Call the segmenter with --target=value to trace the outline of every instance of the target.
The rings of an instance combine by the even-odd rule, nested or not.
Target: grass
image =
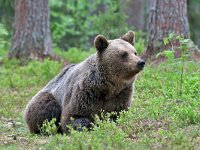
[[[180,74],[179,63],[171,64],[164,63],[157,66],[148,66],[140,74],[135,84],[135,94],[131,108],[126,112],[121,112],[116,124],[110,121],[106,115],[103,121],[96,119],[96,124],[93,131],[87,131],[79,132],[72,130],[69,135],[62,135],[58,134],[49,136],[36,135],[30,134],[23,119],[23,110],[30,99],[60,71],[63,65],[55,61],[45,60],[44,62],[32,61],[25,65],[16,60],[9,61],[3,57],[0,64],[0,149],[67,149],[71,150],[78,149],[92,149],[96,150],[107,149],[156,149],[198,149],[200,146],[200,74],[200,64],[191,61],[187,61],[185,67],[183,79],[183,93],[181,98],[178,93]],[[74,58],[77,56],[71,56],[72,62],[75,62],[89,55],[85,53],[78,56],[82,58]]]

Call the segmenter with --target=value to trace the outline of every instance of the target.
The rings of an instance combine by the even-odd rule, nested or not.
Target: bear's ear
[[[101,52],[107,48],[109,44],[106,38],[102,35],[99,35],[95,38],[94,43],[95,47],[97,50],[97,51]]]
[[[121,37],[121,39],[125,40],[126,41],[132,45],[134,45],[135,41],[135,35],[133,31],[130,31],[128,32]]]

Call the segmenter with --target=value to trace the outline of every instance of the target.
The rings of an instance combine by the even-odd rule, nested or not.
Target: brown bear
[[[45,120],[51,121],[54,117],[60,126],[61,132],[66,133],[69,129],[65,126],[71,123],[74,128],[78,125],[89,128],[91,123],[94,122],[94,115],[101,115],[102,109],[105,113],[110,112],[119,112],[123,110],[127,110],[130,105],[133,94],[133,84],[137,74],[143,69],[145,62],[137,56],[137,53],[134,47],[134,31],[130,31],[118,39],[108,40],[103,36],[99,35],[95,38],[94,43],[97,52],[79,64],[67,66],[61,73],[52,80],[41,90],[33,97],[27,106],[24,115],[27,124],[30,132],[36,133],[40,133],[40,128]],[[71,118],[74,118],[73,122]]]

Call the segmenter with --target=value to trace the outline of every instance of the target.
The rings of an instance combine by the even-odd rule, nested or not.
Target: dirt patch
[[[165,120],[154,120],[148,119],[145,119],[135,122],[132,123],[133,129],[134,129],[131,134],[128,135],[128,138],[133,141],[137,140],[138,139],[139,139],[138,133],[145,132],[145,133],[151,130],[152,130],[156,131],[160,129],[167,130],[168,130],[168,125],[169,127],[170,122]],[[126,131],[126,127],[124,126],[121,127],[123,131]]]
[[[15,149],[19,148],[20,149],[38,149],[36,148],[44,145],[48,143],[48,137],[39,136],[31,135],[27,130],[24,124],[20,122],[16,122],[15,120],[2,117],[0,119],[0,127],[1,125],[0,134],[0,146],[5,148],[12,146],[10,147],[15,147]]]

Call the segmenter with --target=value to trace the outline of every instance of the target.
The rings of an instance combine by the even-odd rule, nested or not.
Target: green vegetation
[[[108,121],[109,114],[105,116],[103,121],[96,119],[96,123],[92,131],[87,131],[79,132],[72,130],[69,135],[54,134],[55,130],[54,121],[45,124],[43,130],[50,136],[42,135],[34,135],[30,134],[23,119],[23,110],[30,99],[34,95],[51,79],[61,70],[63,62],[59,62],[50,60],[45,60],[44,62],[32,61],[25,64],[17,60],[8,60],[3,56],[0,61],[0,103],[1,107],[0,112],[0,149],[89,149],[163,149],[198,149],[200,146],[200,94],[200,70],[199,63],[186,60],[184,65],[182,95],[177,95],[177,79],[180,79],[180,72],[176,69],[182,65],[179,61],[173,63],[163,63],[157,66],[147,66],[140,74],[135,84],[135,94],[132,105],[129,111],[121,113],[116,123]],[[91,54],[93,50],[88,52],[72,49],[77,53],[73,55],[70,51],[66,52],[62,52],[63,58],[70,58],[73,63],[81,60]],[[6,54],[1,49],[0,53]]]
[[[200,46],[200,29],[199,31],[200,21],[196,18],[199,18],[200,16],[199,10],[200,8],[200,0],[190,0],[187,2],[188,6],[188,17],[190,25],[191,35],[191,37],[195,44],[198,44],[196,45]]]
[[[179,48],[175,49],[171,48],[162,52],[168,59],[168,61],[159,65],[149,65],[139,74],[138,79],[135,84],[135,93],[132,105],[128,112],[122,112],[118,118],[116,123],[110,121],[109,114],[105,115],[101,121],[97,116],[93,131],[87,131],[79,132],[72,129],[69,135],[56,134],[55,121],[45,122],[42,129],[42,135],[34,135],[29,132],[23,118],[23,112],[29,100],[58,73],[64,67],[66,63],[78,63],[96,51],[92,47],[94,37],[98,34],[104,34],[108,39],[117,38],[135,27],[127,25],[127,17],[123,10],[124,6],[120,0],[62,0],[58,1],[54,0],[49,0],[51,23],[51,29],[54,53],[59,56],[58,61],[47,59],[42,62],[32,60],[32,61],[9,60],[6,58],[11,41],[12,27],[14,16],[14,0],[0,0],[0,149],[65,149],[69,150],[84,149],[92,149],[96,150],[109,149],[125,149],[130,150],[134,149],[138,150],[149,149],[199,149],[200,145],[200,64],[196,62],[190,61],[187,57],[190,41],[186,40],[181,37],[177,39],[181,44]],[[199,44],[200,32],[199,27],[200,21],[197,19],[200,15],[199,13],[200,1],[194,0],[188,1],[188,9],[191,31],[191,36],[195,42]],[[137,30],[135,46],[139,54],[143,52],[146,46],[146,33]],[[165,44],[173,45],[173,41],[176,37],[172,34],[163,40]],[[178,49],[183,51],[182,56],[178,59],[174,59],[174,55],[173,51]]]
[[[72,47],[82,48],[86,50],[94,44],[91,42],[91,38],[93,39],[96,35],[100,33],[104,35],[109,39],[118,37],[127,31],[127,30],[131,28],[127,26],[126,19],[127,17],[123,10],[123,6],[120,0],[110,0],[112,1],[102,0],[93,1],[85,0],[62,0],[60,1],[50,0],[51,18],[51,28],[53,41],[55,46],[63,50],[66,50]]]
[[[92,39],[98,34],[103,34],[109,38],[116,38],[123,34],[121,33],[126,33],[128,29],[132,29],[134,27],[129,27],[126,21],[127,17],[123,10],[124,4],[119,0],[98,0],[94,1],[90,0],[62,0],[58,1],[54,0],[49,0],[50,14],[51,22],[50,26],[52,34],[53,43],[53,47],[58,47],[63,50],[67,50],[70,48],[75,47],[80,48],[86,50],[93,45]],[[6,30],[10,31],[6,37],[3,39],[11,42],[12,26],[14,19],[14,0],[8,0],[5,2],[4,0],[0,0],[0,24],[3,24],[5,26]]]
[[[61,58],[70,62],[71,63],[76,63],[82,61],[89,56],[94,53],[95,53],[95,49],[90,49],[89,51],[85,51],[81,49],[77,48],[71,48],[69,49],[67,50],[69,51],[63,51],[59,49],[54,49],[55,54],[59,56],[61,56]]]
[[[2,26],[4,25],[0,23],[0,49],[1,49],[7,46],[8,42],[4,39],[8,38],[8,32],[4,26]]]
[[[164,38],[163,41],[165,45],[171,47],[171,49],[165,50],[161,52],[160,51],[157,55],[158,58],[161,55],[166,56],[168,60],[168,63],[172,65],[175,65],[177,66],[177,69],[176,71],[179,73],[179,78],[178,76],[176,80],[177,82],[177,96],[178,94],[181,98],[183,90],[182,89],[184,83],[183,82],[183,78],[185,66],[185,61],[189,59],[189,55],[190,51],[194,49],[195,50],[197,49],[193,43],[190,39],[185,39],[183,35],[181,36],[175,36],[174,32],[173,34],[172,32],[169,36]],[[174,42],[178,42],[179,44],[179,46],[174,47]],[[175,53],[176,53],[179,52],[180,54],[181,55],[177,58],[174,57],[177,57]],[[179,64],[177,65],[176,64],[175,61]]]

